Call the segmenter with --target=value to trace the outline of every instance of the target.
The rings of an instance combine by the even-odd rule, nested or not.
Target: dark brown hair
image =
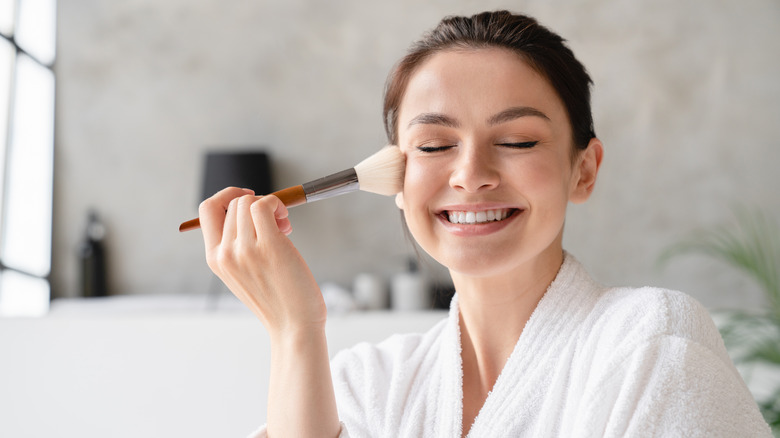
[[[389,143],[397,144],[397,123],[398,111],[409,79],[418,67],[427,59],[438,52],[450,49],[506,48],[516,53],[541,75],[546,78],[558,94],[566,109],[572,129],[573,145],[576,149],[585,149],[591,139],[595,137],[590,101],[590,87],[592,81],[583,65],[579,62],[560,36],[539,24],[534,18],[505,11],[482,12],[471,17],[457,16],[446,17],[431,31],[425,34],[422,39],[412,45],[409,52],[392,70],[386,82],[383,113],[385,128]]]

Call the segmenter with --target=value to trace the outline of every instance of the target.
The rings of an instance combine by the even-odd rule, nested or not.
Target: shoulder
[[[590,417],[601,417],[615,436],[768,436],[766,426],[751,395],[729,357],[717,328],[705,308],[689,295],[673,290],[646,287],[603,289],[597,299],[582,333],[580,353],[587,375],[586,405],[595,407]],[[604,412],[624,412],[624,415],[605,417]]]
[[[442,320],[425,333],[395,334],[376,344],[363,342],[337,353],[331,361],[331,367],[334,379],[342,380],[387,379],[396,371],[401,364],[408,366],[415,362],[420,362],[426,354],[430,354],[436,348],[447,321]]]
[[[441,338],[447,321],[443,320],[426,333],[396,334],[377,344],[363,342],[336,354],[330,363],[336,399],[341,419],[350,426],[350,431],[361,430],[368,436],[387,427],[387,406],[397,406],[399,402],[392,402],[399,394],[403,398],[413,390],[416,380],[431,375],[427,370],[435,360],[441,347]]]
[[[650,338],[663,335],[710,341],[719,336],[709,314],[701,304],[689,295],[679,291],[654,287],[605,287],[593,280],[582,265],[572,256],[567,254],[561,270],[548,291],[549,298],[546,309],[553,308],[552,313],[559,309],[564,309],[564,315],[574,321],[578,329],[583,329],[587,332],[594,331],[614,332],[624,334],[631,333],[639,338]]]
[[[709,313],[697,300],[680,291],[650,287],[640,288],[613,288],[605,289],[596,302],[589,319],[591,330],[604,341],[611,343],[613,347],[621,346],[629,348],[647,343],[673,338],[686,343],[693,343],[720,356],[725,361],[730,362],[720,334]]]

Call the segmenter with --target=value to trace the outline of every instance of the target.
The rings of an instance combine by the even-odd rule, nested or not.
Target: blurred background
[[[607,146],[603,170],[592,202],[571,208],[565,244],[603,283],[618,285],[655,285],[687,291],[710,307],[761,305],[761,297],[741,278],[702,259],[687,259],[660,271],[654,265],[660,251],[698,227],[730,220],[732,204],[758,205],[780,216],[777,165],[780,161],[780,6],[776,0],[737,2],[469,1],[451,2],[278,1],[244,2],[143,1],[102,2],[78,0],[59,3],[57,32],[52,291],[56,297],[78,295],[78,251],[89,209],[96,209],[105,222],[110,292],[119,294],[203,293],[210,279],[198,233],[177,234],[177,223],[198,214],[205,150],[257,148],[270,152],[275,186],[286,188],[351,166],[384,145],[380,103],[386,74],[411,43],[445,15],[471,13],[484,9],[507,8],[527,12],[568,39],[595,81],[593,100],[597,133]],[[410,249],[402,235],[399,215],[391,199],[360,193],[302,207],[293,212],[293,239],[319,280],[349,284],[357,273],[370,271],[387,277],[405,268]]]
[[[35,87],[55,87],[53,152],[37,154],[53,192],[50,225],[29,207],[45,195],[12,180],[14,160],[6,160],[3,261],[6,266],[50,280],[53,297],[79,297],[79,253],[89,212],[94,209],[104,224],[109,294],[199,294],[207,291],[211,276],[204,260],[201,235],[176,233],[178,223],[195,215],[203,192],[204,156],[209,151],[267,151],[275,188],[298,184],[353,165],[384,145],[380,103],[386,74],[411,43],[444,16],[502,7],[529,13],[566,38],[595,80],[593,103],[597,133],[607,146],[603,170],[592,201],[570,209],[565,245],[604,283],[612,285],[655,285],[687,291],[710,307],[762,305],[761,297],[745,280],[702,259],[684,258],[662,270],[654,265],[660,252],[696,228],[730,220],[734,204],[760,207],[775,215],[780,214],[775,166],[780,156],[780,56],[780,4],[776,0],[656,2],[555,1],[341,2],[287,1],[234,2],[129,0],[111,3],[73,0],[56,4],[56,25],[45,36],[56,39],[56,49],[36,50],[23,46],[24,23],[18,23],[16,43],[53,72],[53,84],[44,80]],[[294,240],[319,280],[349,285],[357,273],[370,272],[387,278],[404,269],[412,250],[403,237],[398,212],[390,198],[359,193],[298,208],[292,214]],[[31,249],[30,241],[13,245],[14,231],[31,220],[40,222],[35,244],[51,251],[50,277],[46,250],[38,263],[12,258],[12,248]],[[27,0],[36,28],[55,24],[35,3],[54,5],[52,0]],[[18,88],[22,85],[29,59],[22,54],[16,63]],[[5,152],[23,154],[23,138]],[[51,127],[36,130],[44,140]],[[45,230],[53,229],[49,246]],[[435,268],[429,275],[442,278]]]
[[[0,0],[0,308],[5,315],[47,315],[56,317],[57,302],[69,303],[85,294],[84,279],[86,245],[97,243],[104,265],[103,292],[125,305],[130,297],[165,297],[168,308],[178,308],[169,297],[200,303],[219,286],[206,266],[200,232],[178,233],[178,223],[195,216],[203,196],[207,154],[219,152],[264,152],[274,189],[297,184],[352,166],[385,144],[380,107],[386,75],[412,42],[446,15],[504,8],[530,14],[566,39],[595,81],[593,103],[596,131],[605,145],[605,158],[594,196],[584,205],[570,206],[564,245],[599,281],[608,285],[657,286],[686,291],[710,309],[762,309],[770,304],[759,286],[747,276],[705,257],[684,256],[660,268],[657,262],[663,251],[701,228],[732,222],[736,209],[760,209],[773,218],[780,217],[778,164],[780,159],[780,5],[778,0],[717,1],[691,0],[365,1],[263,0],[251,2],[204,0],[59,0]],[[403,234],[399,213],[391,198],[357,193],[292,209],[293,239],[320,283],[342,298],[364,274],[384,286],[406,271],[414,250]],[[430,283],[447,285],[446,273],[432,263],[422,263],[422,276]],[[30,320],[0,326],[6,334],[35,329]],[[86,236],[90,214],[99,221]],[[403,330],[387,318],[386,331]],[[34,343],[16,341],[19,352]],[[265,401],[252,398],[253,411]],[[215,332],[193,323],[192,330]],[[164,328],[170,319],[152,321]],[[194,362],[177,357],[183,367]],[[268,358],[250,356],[264,365]]]

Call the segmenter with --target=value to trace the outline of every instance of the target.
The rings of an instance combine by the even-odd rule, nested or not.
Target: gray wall
[[[107,224],[113,292],[126,294],[205,293],[211,277],[204,260],[200,233],[178,234],[178,222],[196,215],[204,150],[259,145],[272,152],[278,186],[297,184],[351,166],[383,145],[381,94],[386,74],[412,41],[446,14],[501,8],[529,12],[568,40],[595,80],[594,105],[597,132],[607,148],[602,173],[592,201],[570,209],[564,245],[585,263],[597,279],[608,284],[653,285],[682,289],[711,307],[761,305],[760,293],[747,279],[703,257],[684,257],[662,271],[653,266],[660,251],[698,226],[729,221],[732,203],[759,206],[780,218],[775,165],[780,161],[780,2],[773,0],[731,1],[689,0],[598,1],[356,1],[270,0],[249,2],[124,0],[120,1],[68,0],[59,2],[57,78],[58,82],[53,285],[58,296],[75,296],[78,283],[77,248],[88,208],[96,207]],[[401,269],[411,249],[402,234],[398,212],[389,198],[361,193],[293,209],[293,239],[319,280],[348,284],[358,271],[389,276]]]

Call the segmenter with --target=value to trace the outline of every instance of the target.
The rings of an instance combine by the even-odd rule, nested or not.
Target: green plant
[[[685,239],[667,248],[660,256],[659,263],[666,264],[669,260],[682,254],[697,253],[716,259],[744,273],[758,284],[766,296],[768,308],[760,312],[737,310],[729,311],[719,329],[730,354],[737,364],[771,371],[776,378],[780,370],[780,229],[770,217],[759,210],[736,208],[734,212],[735,222],[695,231]],[[780,382],[775,381],[769,395],[756,400],[763,415],[772,428],[776,436],[780,436]]]

